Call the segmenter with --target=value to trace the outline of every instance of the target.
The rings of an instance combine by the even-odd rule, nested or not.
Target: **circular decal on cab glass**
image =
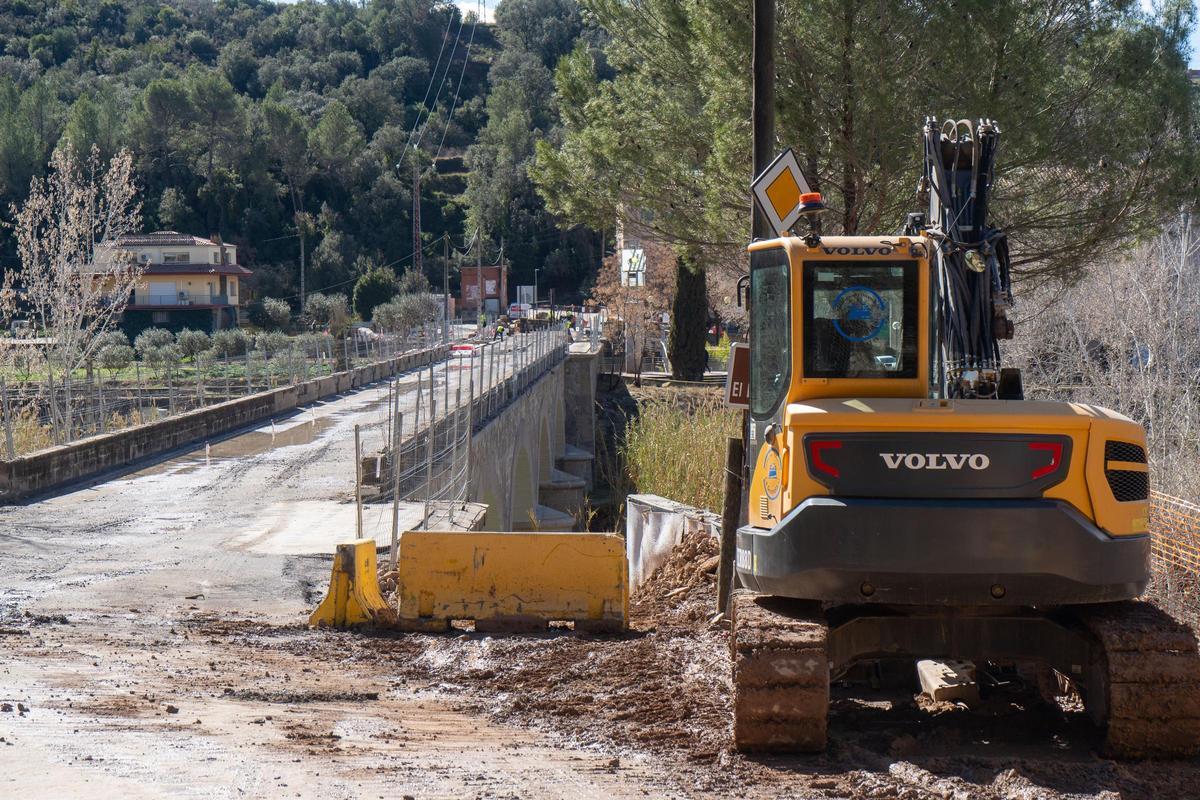
[[[781,484],[781,464],[778,452],[773,448],[769,448],[764,458],[764,477],[762,482],[765,495],[772,500],[776,499],[779,495]]]
[[[887,319],[887,303],[876,291],[866,286],[857,285],[845,288],[836,296],[832,303],[834,327],[840,336],[851,342],[862,342],[873,338],[879,334]]]

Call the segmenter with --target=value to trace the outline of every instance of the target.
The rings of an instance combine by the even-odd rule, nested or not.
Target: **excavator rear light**
[[[1050,457],[1050,462],[1046,465],[1033,470],[1031,474],[1031,479],[1035,480],[1055,472],[1059,467],[1062,461],[1063,449],[1063,442],[1031,442],[1027,445],[1031,451],[1044,451],[1049,453]]]
[[[837,479],[841,474],[838,468],[824,461],[822,454],[824,450],[841,448],[843,443],[839,440],[817,439],[809,439],[808,444],[809,463],[812,469]]]

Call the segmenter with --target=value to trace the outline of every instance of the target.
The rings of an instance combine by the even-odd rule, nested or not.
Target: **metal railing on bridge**
[[[357,427],[360,492],[373,492],[382,499],[391,499],[394,527],[400,501],[424,504],[420,529],[428,529],[431,523],[456,525],[469,500],[469,481],[472,458],[472,432],[481,428],[551,369],[566,360],[571,342],[568,333],[560,328],[546,328],[487,341],[478,338],[455,345],[440,375],[434,365],[417,371],[415,391],[404,386],[413,376],[399,376],[390,382],[386,413],[377,423]]]

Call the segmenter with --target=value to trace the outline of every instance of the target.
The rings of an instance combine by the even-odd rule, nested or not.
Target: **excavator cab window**
[[[918,366],[918,267],[916,261],[805,261],[803,268],[803,362],[805,378],[916,378]]]
[[[750,295],[750,362],[750,390],[752,415],[757,419],[770,418],[789,389],[791,357],[790,334],[790,292],[789,261],[785,250],[779,248],[751,252]]]

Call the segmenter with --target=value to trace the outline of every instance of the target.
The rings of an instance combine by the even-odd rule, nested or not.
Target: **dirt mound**
[[[687,531],[664,563],[657,568],[632,596],[630,606],[631,626],[637,629],[668,626],[694,629],[706,627],[716,611],[716,576],[719,554],[719,542],[706,531]]]

